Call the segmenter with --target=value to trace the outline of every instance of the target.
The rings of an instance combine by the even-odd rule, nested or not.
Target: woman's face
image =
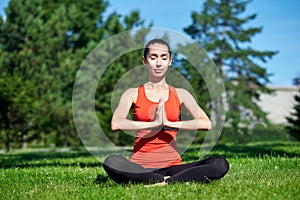
[[[149,45],[149,51],[147,57],[143,57],[143,64],[148,67],[149,75],[155,77],[164,77],[167,71],[169,66],[171,65],[172,59],[170,56],[168,47],[166,45],[158,43],[156,43]]]

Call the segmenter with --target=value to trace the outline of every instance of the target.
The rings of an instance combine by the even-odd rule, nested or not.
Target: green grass
[[[207,156],[221,155],[227,157],[231,167],[229,173],[222,179],[209,184],[183,183],[164,186],[147,188],[142,185],[136,185],[132,184],[124,185],[118,185],[108,178],[102,167],[100,162],[86,151],[81,149],[71,149],[65,152],[54,150],[46,152],[26,151],[17,151],[0,155],[0,199],[65,199],[141,199],[145,200],[154,199],[241,199],[300,199],[300,147],[299,143],[274,142],[270,143],[255,143],[244,145],[217,145]],[[199,146],[194,145],[185,152],[183,158],[186,162],[193,161],[199,158]]]

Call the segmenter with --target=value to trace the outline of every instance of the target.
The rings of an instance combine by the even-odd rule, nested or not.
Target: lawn
[[[229,173],[222,179],[208,184],[186,183],[175,184],[157,187],[146,187],[143,185],[136,185],[132,184],[124,185],[118,185],[108,178],[103,169],[100,162],[88,152],[83,149],[56,149],[24,151],[17,150],[10,153],[0,153],[0,177],[1,183],[0,195],[1,199],[65,199],[141,199],[145,200],[154,199],[241,199],[300,199],[300,143],[276,142],[269,143],[255,143],[244,145],[221,144],[216,146],[207,156],[225,156],[228,160],[231,166]],[[183,156],[183,160],[187,162],[195,160],[199,158],[199,146],[194,145],[187,150]]]

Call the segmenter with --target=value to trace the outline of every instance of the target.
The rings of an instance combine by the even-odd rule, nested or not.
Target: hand
[[[164,101],[163,103],[162,116],[163,116],[162,119],[162,125],[164,126],[168,126],[169,121],[168,120],[164,105]]]
[[[165,115],[164,104],[164,100],[161,98],[159,101],[158,105],[156,110],[154,123],[157,124],[158,127],[163,127],[164,120],[166,113]]]

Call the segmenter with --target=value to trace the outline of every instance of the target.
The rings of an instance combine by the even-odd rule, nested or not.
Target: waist
[[[167,147],[157,150],[147,151],[141,150],[137,152],[133,151],[130,157],[130,161],[140,165],[146,168],[163,168],[171,166],[176,165],[182,164],[182,160],[180,155],[178,151],[174,149],[169,147]]]

